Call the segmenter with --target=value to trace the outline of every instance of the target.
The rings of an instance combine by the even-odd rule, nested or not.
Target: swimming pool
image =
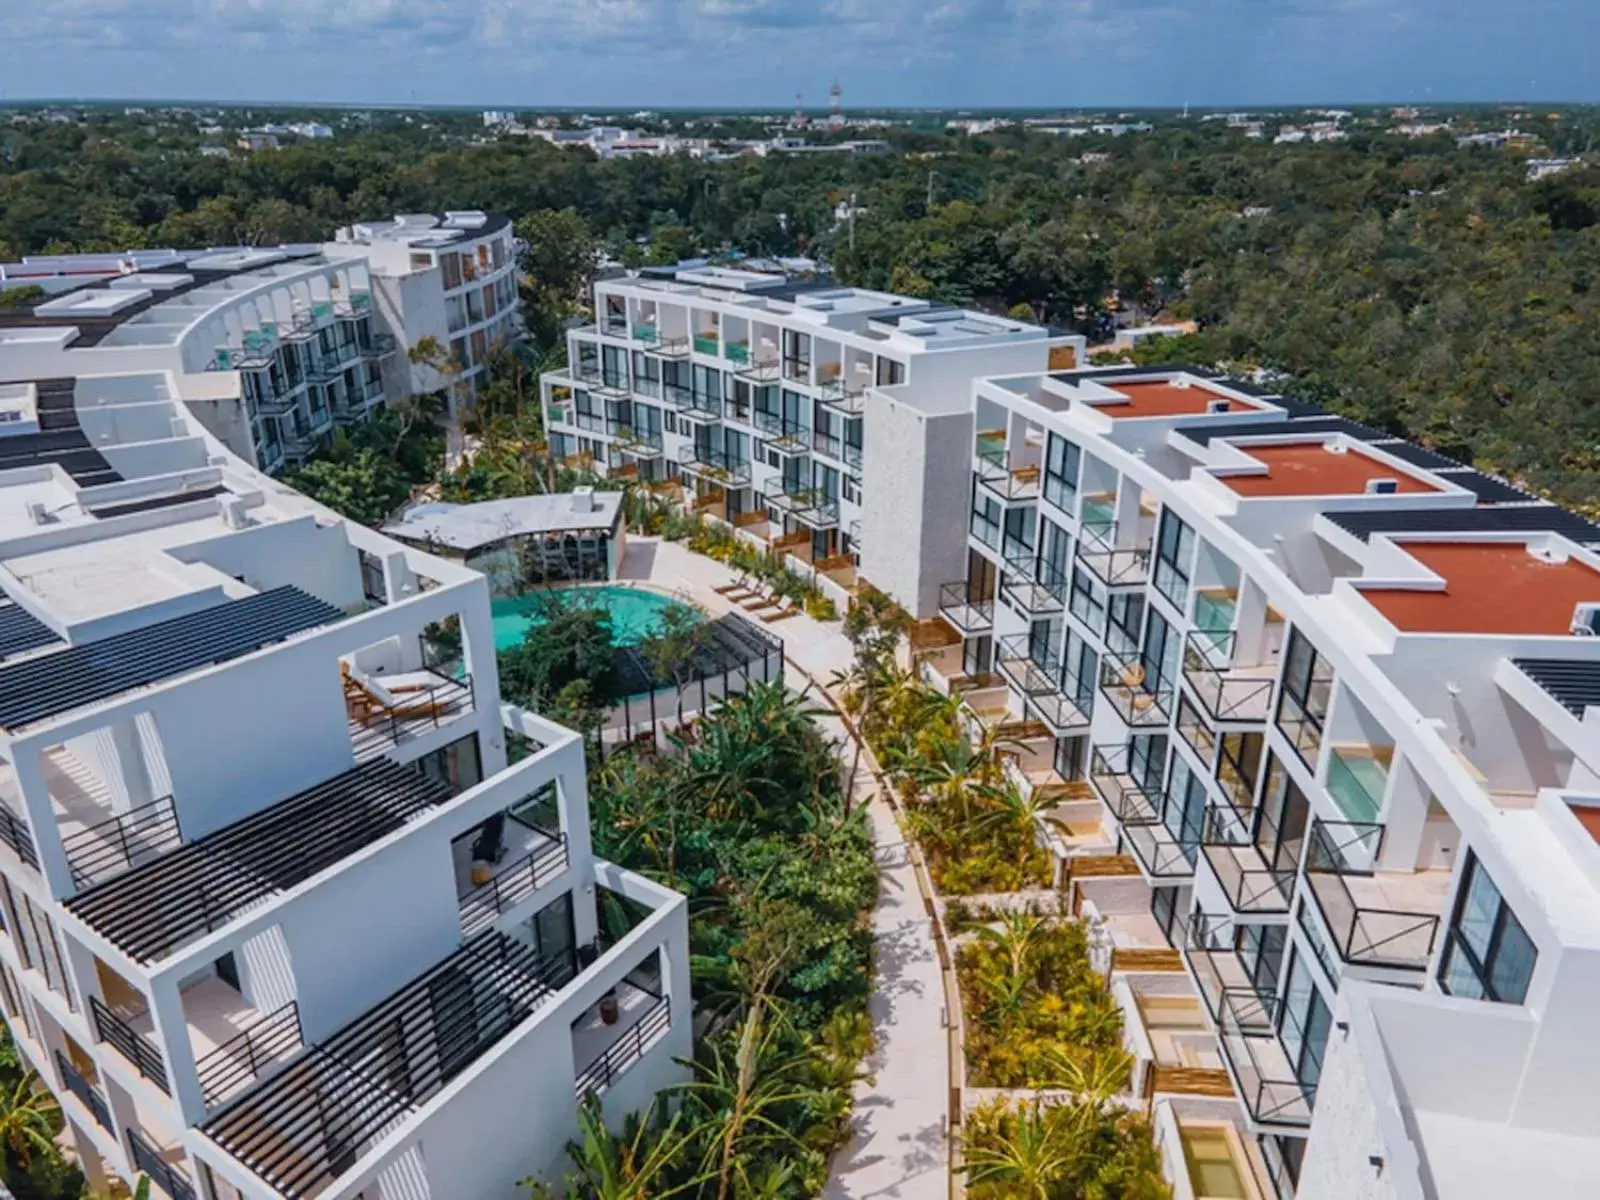
[[[619,644],[635,645],[656,630],[664,610],[675,602],[670,598],[647,589],[611,586],[569,587],[546,589],[569,597],[577,596],[591,604],[605,608],[610,612],[614,637]],[[491,606],[496,651],[521,644],[528,629],[541,624],[534,597],[522,596],[495,600]]]

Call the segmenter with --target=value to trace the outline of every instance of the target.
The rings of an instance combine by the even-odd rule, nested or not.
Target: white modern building
[[[687,264],[599,281],[594,285],[596,324],[568,332],[568,368],[541,380],[553,452],[604,473],[684,486],[687,502],[818,573],[853,581],[858,573],[921,617],[937,614],[939,586],[964,569],[965,482],[973,433],[970,389],[979,377],[1077,363],[1084,341],[1018,321],[777,272]]]
[[[342,520],[234,456],[210,429],[204,384],[237,396],[239,375],[185,357],[222,340],[217,292],[256,296],[265,271],[321,279],[352,264],[287,259],[205,279],[187,316],[218,323],[216,335],[185,332],[168,279],[131,284],[143,302],[123,308],[112,285],[67,293],[71,306],[111,297],[74,327],[0,327],[0,413],[0,490],[0,1005],[20,1055],[60,1100],[71,1142],[95,1187],[147,1177],[170,1200],[410,1200],[513,1195],[525,1177],[560,1178],[582,1095],[598,1091],[614,1120],[682,1077],[691,1042],[686,909],[681,897],[593,857],[582,743],[576,735],[500,700],[487,580],[479,573]]]
[[[1019,743],[1015,779],[1055,803],[1041,830],[1075,911],[1090,922],[1124,1013],[1141,1097],[1150,1105],[1178,1196],[1300,1196],[1304,1200],[1470,1200],[1512,1192],[1548,1198],[1592,1197],[1600,1170],[1593,1008],[1600,995],[1600,742],[1593,725],[1600,694],[1600,527],[1443,456],[1209,371],[1179,366],[995,377],[974,385],[966,567],[942,593],[948,644],[923,653],[923,677],[963,696],[973,724],[998,725]]]
[[[518,258],[509,217],[474,210],[429,214],[403,214],[389,221],[357,224],[338,230],[335,242],[321,248],[332,259],[353,258],[364,263],[372,282],[376,309],[391,329],[403,331],[402,342],[410,350],[429,337],[447,354],[448,366],[442,371],[421,363],[411,367],[411,391],[425,392],[448,388],[453,410],[474,400],[492,354],[522,336],[517,289]]]
[[[464,402],[472,397],[491,351],[519,337],[514,254],[508,219],[480,213],[401,216],[390,224],[341,229],[340,240],[329,244],[40,256],[0,266],[0,286],[38,286],[48,294],[34,305],[0,311],[0,367],[17,379],[156,372],[171,377],[176,397],[228,450],[271,474],[301,461],[340,425],[355,424],[390,399],[443,388]],[[431,337],[449,361],[443,372],[410,362],[407,351]],[[84,428],[82,434],[94,443],[111,438],[114,431]],[[157,442],[171,431],[151,428],[147,440]]]

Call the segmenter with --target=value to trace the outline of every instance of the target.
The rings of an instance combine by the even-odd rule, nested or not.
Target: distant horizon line
[[[390,101],[236,100],[100,96],[0,97],[0,109],[49,106],[194,107],[222,109],[254,108],[296,110],[458,111],[463,112],[503,111],[541,113],[619,113],[784,115],[793,113],[793,106],[735,105],[666,105],[645,103],[598,105],[574,104],[545,105],[502,102],[438,103]],[[1510,98],[1445,99],[1389,99],[1385,100],[1245,101],[1222,103],[1065,105],[1005,104],[957,105],[895,104],[844,106],[840,111],[845,114],[908,113],[1052,113],[1089,114],[1110,112],[1179,114],[1274,109],[1297,110],[1335,108],[1358,110],[1400,108],[1530,107],[1543,105],[1588,108],[1600,106],[1600,99]],[[834,110],[820,105],[807,112],[807,118],[823,118]]]

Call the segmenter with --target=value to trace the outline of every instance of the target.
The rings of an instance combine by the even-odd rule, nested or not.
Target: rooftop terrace
[[[1404,541],[1403,548],[1417,563],[1445,580],[1443,589],[1361,587],[1363,596],[1399,631],[1417,633],[1473,633],[1506,636],[1567,636],[1579,603],[1600,603],[1600,571],[1575,557],[1537,557],[1525,543]]]
[[[1278,445],[1246,444],[1236,447],[1265,468],[1265,472],[1221,475],[1221,482],[1240,496],[1302,497],[1364,494],[1375,480],[1394,480],[1398,493],[1436,493],[1441,489],[1396,465],[1382,461],[1358,449],[1333,442],[1304,442]]]

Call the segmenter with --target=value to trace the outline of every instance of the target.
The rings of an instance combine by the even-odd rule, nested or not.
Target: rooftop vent
[[[1206,412],[1214,414],[1219,413],[1227,413],[1230,409],[1230,401],[1224,398],[1218,398],[1207,401]]]
[[[219,503],[220,516],[225,526],[232,530],[241,530],[248,527],[248,521],[245,514],[243,503],[239,497],[233,495],[229,495],[222,498]]]
[[[1593,637],[1600,633],[1600,604],[1590,603],[1580,603],[1576,605],[1569,632],[1574,636]]]
[[[594,489],[590,486],[582,486],[574,489],[571,495],[571,510],[576,513],[590,513],[596,510],[594,495]]]
[[[1550,565],[1563,565],[1569,560],[1569,555],[1565,549],[1555,544],[1546,543],[1526,546],[1529,556],[1541,562]]]
[[[27,517],[32,524],[41,526],[53,523],[53,518],[44,504],[38,501],[29,501],[25,506]]]
[[[1399,482],[1396,478],[1385,477],[1371,479],[1366,482],[1365,493],[1379,495],[1389,495],[1396,494],[1399,489]]]

